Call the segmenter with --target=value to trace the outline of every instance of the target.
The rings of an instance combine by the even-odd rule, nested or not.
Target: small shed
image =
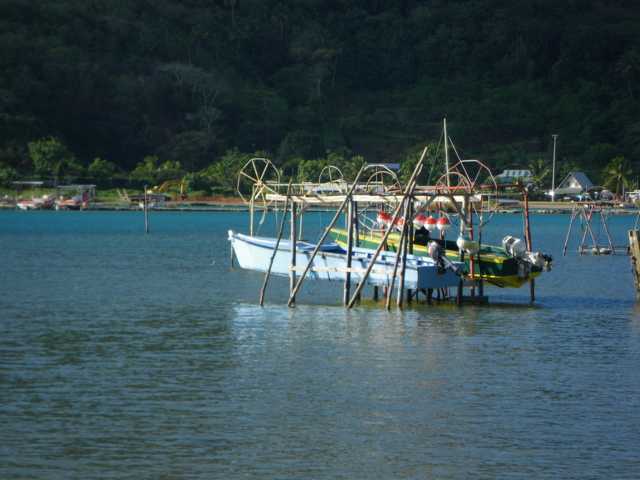
[[[574,171],[576,172],[571,172],[563,179],[555,190],[555,195],[576,195],[585,192],[593,187],[594,185],[584,172]]]

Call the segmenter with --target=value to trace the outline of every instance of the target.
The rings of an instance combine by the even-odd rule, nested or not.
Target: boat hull
[[[244,269],[262,272],[266,272],[274,251],[276,240],[272,238],[247,236],[229,231],[229,239],[239,266]],[[457,286],[461,278],[450,270],[440,271],[431,258],[417,257],[412,255],[407,257],[407,266],[405,274],[405,287],[410,289],[445,288]],[[347,273],[347,261],[346,252],[336,245],[324,245],[315,257],[308,275],[309,279],[335,281],[344,281]],[[389,286],[391,282],[396,254],[391,252],[383,252],[375,263],[367,280],[367,284],[377,286]],[[354,283],[360,281],[369,265],[373,254],[372,249],[356,248],[352,254],[351,279]],[[290,271],[291,251],[290,241],[281,241],[276,252],[271,271],[273,275],[288,276]],[[314,245],[299,241],[296,245],[296,270],[300,274],[309,262]]]
[[[463,269],[467,280],[483,280],[502,288],[519,288],[531,279],[536,277],[541,273],[541,269],[519,261],[503,252],[501,248],[490,246],[483,246],[480,252],[479,270],[476,262],[473,276],[470,275],[470,263],[468,257],[465,259]],[[359,236],[359,246],[367,248],[376,248],[382,239],[382,234],[375,232],[366,234],[362,231]],[[347,234],[346,230],[333,228],[330,233],[334,240],[341,246],[346,245]],[[449,241],[444,244],[446,257],[451,260],[458,260],[459,254],[454,242]],[[396,251],[400,235],[394,232],[390,234],[387,243],[389,251]],[[414,243],[413,251],[414,255],[428,257],[427,245],[418,243]]]

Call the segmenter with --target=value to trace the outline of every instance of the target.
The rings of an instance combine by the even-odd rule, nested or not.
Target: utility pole
[[[554,134],[552,135],[553,139],[553,151],[552,172],[552,201],[555,202],[555,177],[556,155],[556,145],[558,134]]]
[[[448,142],[447,128],[446,121],[446,116],[443,120],[443,125],[444,145],[445,161],[446,175],[446,179],[447,187],[450,187],[449,163]]]

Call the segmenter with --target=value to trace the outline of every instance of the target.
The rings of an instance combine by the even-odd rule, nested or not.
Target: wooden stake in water
[[[292,198],[291,205],[290,228],[290,246],[291,250],[290,273],[290,291],[289,306],[295,304],[296,269],[296,248],[297,244],[296,231],[296,216],[297,205]]]
[[[637,297],[640,297],[640,241],[639,236],[640,232],[637,230],[629,230],[628,234],[629,236],[629,246],[631,262],[633,274],[634,283],[636,290]]]
[[[346,217],[347,223],[347,250],[346,255],[347,269],[345,275],[345,280],[343,294],[343,302],[346,306],[350,297],[351,273],[353,249],[354,231],[354,210],[353,208],[354,202],[350,199],[347,205],[347,213]]]
[[[314,260],[325,239],[335,224],[348,201],[350,200],[353,193],[363,172],[365,167],[361,167],[354,181],[346,195],[344,200],[335,213],[333,218],[322,234],[308,260],[307,264],[294,288],[290,295],[288,306],[292,306],[295,300],[295,296],[300,288],[308,272],[311,268]]]
[[[525,238],[526,246],[528,251],[532,251],[532,242],[530,226],[529,209],[528,192],[525,188],[524,192],[524,203],[523,207],[525,230]],[[532,304],[535,300],[535,279],[531,278],[529,281],[530,285],[530,301]]]
[[[347,307],[352,308],[360,294],[374,266],[381,251],[386,243],[391,232],[390,227],[384,235],[370,260],[366,270],[362,276],[360,281],[356,287],[355,291]],[[427,152],[426,146],[421,156],[417,163],[404,191],[402,200],[396,207],[391,220],[391,226],[397,221],[404,200],[412,195],[417,181],[417,177],[422,169],[424,159]]]
[[[144,185],[144,190],[143,207],[144,217],[145,233],[149,233],[149,228],[148,207],[148,200],[147,185]]]
[[[291,187],[291,179],[287,189],[287,196],[285,202],[283,214],[280,223],[278,233],[274,250],[271,256],[269,264],[263,283],[260,294],[259,305],[263,307],[265,293],[267,287],[271,272],[273,263],[278,250],[279,246],[284,230],[284,226],[286,222],[287,213],[289,201],[290,200],[289,195]]]

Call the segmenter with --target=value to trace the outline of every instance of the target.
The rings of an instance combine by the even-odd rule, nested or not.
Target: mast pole
[[[443,120],[444,147],[445,158],[446,176],[447,187],[450,187],[449,164],[448,141],[448,139],[446,117]]]
[[[559,134],[554,134],[552,135],[553,139],[553,150],[552,171],[552,202],[555,202],[555,177],[556,155],[556,143],[558,135]]]

